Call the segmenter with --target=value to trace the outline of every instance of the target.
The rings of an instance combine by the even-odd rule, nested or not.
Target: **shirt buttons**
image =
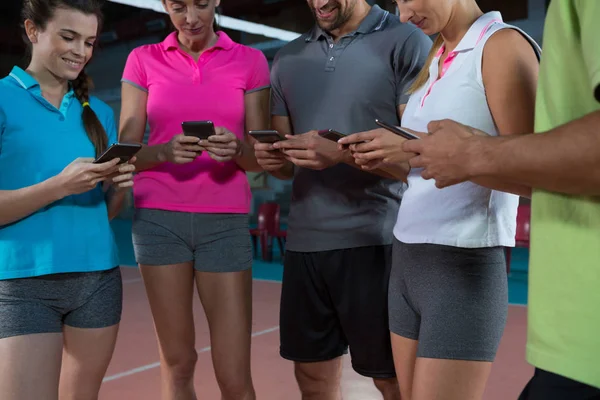
[[[335,46],[332,44],[330,44],[329,47],[332,48]]]
[[[334,59],[334,57],[330,57],[330,59],[328,60],[333,61]]]

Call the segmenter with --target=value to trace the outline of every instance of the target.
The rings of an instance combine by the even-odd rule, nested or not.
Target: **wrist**
[[[156,158],[159,163],[163,163],[167,161],[168,159],[167,155],[166,154],[166,150],[168,143],[162,143],[164,144],[157,145],[157,147]]]
[[[70,194],[66,188],[61,175],[56,175],[42,182],[41,185],[44,190],[51,201],[54,202],[62,199]]]
[[[285,160],[284,165],[277,171],[279,175],[287,179],[293,177],[294,173],[294,165],[291,161]]]
[[[236,143],[237,145],[236,152],[233,157],[235,159],[239,159],[243,157],[244,153],[244,142],[243,142],[239,139],[236,138]]]
[[[465,163],[465,168],[469,179],[474,179],[479,177],[493,175],[495,167],[495,149],[498,144],[492,137],[476,136],[467,139]]]
[[[341,163],[350,164],[348,165],[353,165],[355,164],[355,160],[350,150],[348,149],[346,149],[341,151],[341,157],[339,161]]]

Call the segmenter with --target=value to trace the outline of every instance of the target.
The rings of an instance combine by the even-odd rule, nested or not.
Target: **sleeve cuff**
[[[264,89],[268,89],[272,86],[269,85],[265,85],[257,88],[251,89],[246,91],[245,94],[248,94],[264,90]]]
[[[130,80],[122,78],[121,82],[127,83],[147,93],[148,91],[148,89]]]

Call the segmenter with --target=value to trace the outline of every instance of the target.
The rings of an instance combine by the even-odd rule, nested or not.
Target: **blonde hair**
[[[426,84],[429,78],[429,70],[430,66],[438,51],[442,46],[444,42],[442,35],[438,34],[433,44],[426,60],[425,64],[417,76],[412,84],[407,91],[407,94],[412,94],[424,85]]]

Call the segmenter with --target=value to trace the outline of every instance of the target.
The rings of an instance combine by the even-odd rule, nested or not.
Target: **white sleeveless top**
[[[422,169],[413,168],[408,175],[408,188],[403,195],[394,230],[395,237],[403,243],[426,243],[468,248],[500,246],[514,247],[515,243],[516,218],[519,196],[493,190],[468,182],[442,189],[436,188],[434,180],[424,180],[421,176]],[[499,135],[488,106],[481,72],[483,49],[488,39],[499,30],[509,28],[518,30],[529,40],[540,58],[541,50],[532,38],[518,28],[504,23],[499,12],[491,12],[483,15],[473,24],[454,51],[450,52],[443,66],[442,77],[437,80],[439,59],[443,52],[443,46],[429,68],[430,80],[410,97],[402,117],[402,126],[421,132],[427,132],[427,125],[431,120],[451,119],[481,130],[491,135]]]

